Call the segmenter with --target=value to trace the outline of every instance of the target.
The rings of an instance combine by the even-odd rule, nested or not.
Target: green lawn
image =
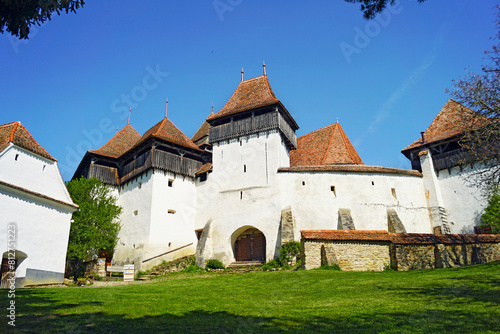
[[[185,276],[175,275],[170,279],[150,283],[108,287],[41,288],[16,291],[16,326],[13,332],[46,333],[154,333],[158,332],[179,333],[293,333],[297,332],[330,333],[500,333],[500,263],[496,263],[465,268],[402,272],[345,272],[321,270],[277,272],[257,272],[226,275]],[[8,306],[7,290],[0,300],[3,311]],[[11,330],[4,315],[0,331]]]

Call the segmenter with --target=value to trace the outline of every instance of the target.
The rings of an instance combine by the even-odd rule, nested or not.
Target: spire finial
[[[338,120],[338,116],[336,119],[337,124],[338,122],[339,124]]]
[[[263,72],[264,76],[267,76],[266,71],[266,65],[264,60],[263,63]]]
[[[131,108],[129,108],[128,121],[128,123],[126,124],[130,125],[131,110]]]
[[[165,118],[167,118],[168,104],[168,97],[166,100],[165,116]]]
[[[242,66],[241,75],[241,81],[244,81],[244,70]]]
[[[119,129],[117,125],[116,130],[116,135],[118,133],[118,129]]]

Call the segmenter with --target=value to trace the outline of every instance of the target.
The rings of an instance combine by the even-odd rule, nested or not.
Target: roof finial
[[[128,121],[128,123],[126,124],[130,125],[131,110],[131,108],[129,108]]]
[[[264,60],[263,63],[263,72],[264,76],[267,76],[266,71],[266,65]]]
[[[166,119],[167,117],[168,103],[168,97],[166,100],[165,116]]]
[[[338,116],[336,119],[336,123],[340,123],[338,121]]]
[[[241,75],[241,81],[244,81],[244,71],[242,66]]]
[[[117,125],[116,130],[116,134],[117,134],[119,129]]]

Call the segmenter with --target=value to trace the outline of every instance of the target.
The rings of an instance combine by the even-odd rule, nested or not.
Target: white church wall
[[[478,226],[485,207],[487,206],[487,198],[484,197],[480,189],[474,183],[474,173],[484,170],[483,166],[477,164],[472,167],[468,166],[461,171],[459,167],[454,167],[449,170],[440,170],[437,174],[437,178],[445,209],[448,217],[448,222],[452,234],[467,234],[474,233],[474,226]]]
[[[68,192],[63,181],[56,162],[37,155],[29,151],[12,144],[0,154],[0,180],[10,184],[42,194],[58,200],[70,203],[72,202]]]
[[[129,264],[133,263],[134,259],[141,256],[144,246],[149,242],[153,186],[152,177],[152,169],[133,179],[120,186],[119,191],[118,203],[123,209],[122,213],[120,216],[121,228],[118,236],[119,239],[113,255],[113,263],[118,265]]]
[[[62,283],[64,278],[66,256],[70,227],[71,211],[58,204],[51,205],[47,200],[38,201],[31,196],[27,197],[4,190],[0,190],[0,201],[2,209],[0,213],[0,242],[3,255],[7,251],[8,225],[16,224],[15,239],[15,249],[18,256],[25,259],[21,261],[16,271],[16,277],[17,287],[28,285]]]
[[[211,223],[210,236],[211,251],[204,253],[221,260],[226,266],[235,260],[233,247],[235,239],[242,232],[248,228],[256,228],[264,234],[266,239],[266,259],[269,260],[275,257],[277,243],[279,239],[279,226],[282,208],[277,177],[277,169],[282,166],[289,166],[289,159],[288,150],[283,142],[280,134],[276,131],[270,131],[213,144],[213,172],[208,175],[208,180],[201,182],[197,180],[197,193],[196,218],[195,229],[203,229],[207,223]]]
[[[279,172],[283,199],[283,203],[291,206],[296,220],[297,236],[299,230],[332,229],[338,229],[338,212],[340,208],[350,209],[356,230],[388,230],[387,209],[394,209],[405,227],[408,233],[431,233],[429,217],[421,177],[400,175],[359,173],[319,172],[310,173],[300,172]]]
[[[171,251],[176,251],[159,257],[149,261],[147,265],[149,267],[164,260],[168,261],[174,258],[195,254],[196,245],[195,222],[195,209],[196,189],[194,179],[190,177],[176,174],[159,170],[156,170],[152,177],[153,185],[151,217],[151,225],[149,233],[149,243],[144,250],[143,261]]]

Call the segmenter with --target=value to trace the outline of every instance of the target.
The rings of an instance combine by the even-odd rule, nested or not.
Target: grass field
[[[403,272],[345,272],[324,270],[273,272],[256,272],[225,275],[213,274],[197,275],[175,274],[164,280],[149,283],[106,287],[82,287],[26,289],[16,291],[16,328],[9,327],[5,315],[0,326],[0,332],[29,333],[251,333],[426,333],[500,333],[500,262],[464,268]],[[4,313],[8,304],[7,291],[3,289],[0,301]]]

